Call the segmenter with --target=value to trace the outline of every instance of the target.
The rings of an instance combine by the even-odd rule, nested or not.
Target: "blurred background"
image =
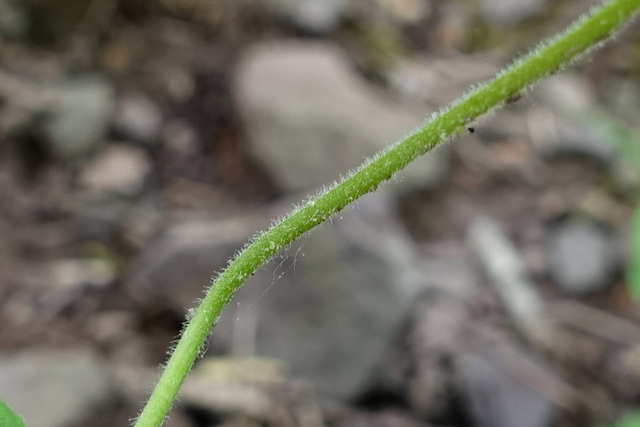
[[[385,146],[416,128],[431,114],[599,2],[571,0],[0,0],[0,397],[22,415],[30,427],[126,426],[137,414],[188,312],[209,282],[250,237]],[[640,87],[640,33],[636,22],[603,49],[508,102],[506,108],[470,126],[463,136],[434,150],[382,188],[288,248],[248,281],[226,310],[166,424],[171,427],[351,427],[571,427],[640,425],[640,253],[634,252],[634,238],[640,242],[640,220],[635,221],[640,185]]]

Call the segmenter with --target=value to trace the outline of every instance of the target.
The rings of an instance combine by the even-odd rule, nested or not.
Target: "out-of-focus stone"
[[[584,123],[566,117],[550,108],[539,107],[531,109],[528,113],[527,122],[531,142],[534,147],[541,155],[549,157],[553,156],[568,155],[591,158],[607,166],[614,164],[619,153],[613,142],[600,135]]]
[[[287,192],[307,191],[332,183],[337,176],[344,175],[361,164],[365,159],[397,140],[424,121],[427,111],[414,105],[401,104],[386,98],[369,86],[355,73],[343,51],[333,45],[324,43],[266,43],[254,47],[246,56],[240,66],[236,83],[236,94],[240,111],[247,127],[248,151],[269,173],[277,187]],[[441,147],[417,160],[398,176],[397,181],[387,187],[402,191],[431,188],[441,183],[448,171],[449,147]]]
[[[144,151],[131,146],[110,144],[98,153],[96,157],[85,164],[80,172],[79,182],[82,187],[94,193],[111,193],[124,196],[132,196],[137,194],[142,190],[145,180],[151,169],[151,164]]]
[[[332,222],[292,245],[252,277],[238,292],[217,323],[211,343],[213,351],[226,351],[237,356],[255,355],[283,360],[292,377],[304,380],[337,399],[352,399],[365,391],[376,378],[380,364],[407,314],[416,294],[423,286],[422,276],[417,268],[413,248],[394,215],[388,197],[372,195],[359,202],[357,208],[347,210]],[[174,226],[142,252],[126,282],[129,290],[147,300],[162,301],[181,311],[192,305],[216,269],[221,269],[262,221],[251,218],[236,217],[225,221],[192,222]],[[270,218],[274,215],[262,212],[261,218]]]
[[[386,77],[392,90],[402,98],[414,102],[419,105],[426,105],[434,109],[439,108],[453,101],[471,86],[486,80],[493,76],[500,69],[497,65],[490,62],[485,58],[465,55],[454,57],[423,56],[402,62],[388,71]]]
[[[282,19],[309,33],[327,35],[339,28],[346,18],[351,18],[368,25],[382,22],[396,24],[405,24],[414,23],[429,16],[432,9],[432,2],[419,0],[363,0],[359,1],[341,0],[272,0],[277,15]]]
[[[555,416],[555,410],[552,404],[547,398],[527,384],[522,379],[520,380],[504,367],[505,362],[499,352],[495,351],[481,355],[475,354],[462,358],[457,365],[462,382],[464,400],[466,404],[468,414],[475,427],[551,427]],[[522,378],[527,378],[523,373]]]
[[[604,290],[612,285],[620,263],[618,259],[613,238],[605,229],[592,222],[571,221],[549,228],[546,243],[547,252],[550,260],[550,273],[555,283],[564,291],[576,295],[582,295]]]
[[[50,140],[52,151],[61,158],[68,160],[73,160],[86,155],[97,147],[106,133],[114,106],[113,92],[111,86],[106,80],[96,77],[81,77],[71,79],[52,88],[58,93],[56,105],[53,109],[51,118],[46,123],[45,130]]]
[[[536,16],[542,11],[547,2],[546,0],[482,0],[481,4],[481,8],[484,18],[493,25],[506,27],[518,25],[523,20]]]
[[[285,19],[293,23],[297,26],[312,33],[322,34],[326,34],[335,29],[340,22],[340,20],[345,10],[345,0],[276,0],[274,2],[280,15]]]
[[[529,95],[536,101],[550,107],[556,111],[571,115],[583,114],[596,105],[596,97],[592,88],[584,76],[562,73],[550,77],[541,82],[539,86]]]
[[[65,259],[51,262],[43,266],[39,271],[38,280],[43,288],[46,286],[52,290],[65,291],[71,291],[81,289],[85,287],[100,287],[108,285],[114,280],[116,275],[114,266],[105,260],[95,259]]]
[[[117,110],[115,117],[115,124],[117,131],[121,133],[124,138],[128,140],[143,142],[147,142],[151,141],[158,135],[162,120],[162,113],[157,105],[152,102],[146,97],[142,95],[133,94],[125,96],[119,101]]]
[[[38,306],[42,315],[55,315],[82,296],[89,289],[109,286],[116,279],[116,269],[114,263],[106,259],[99,259],[60,259],[34,266],[22,272],[21,278],[25,284],[32,287],[38,291]]]
[[[110,378],[103,369],[99,360],[87,354],[69,351],[44,353],[28,352],[0,355],[0,396],[14,411],[22,416],[26,425],[33,427],[65,427],[77,424],[91,417],[94,411],[104,411],[114,405],[114,390]]]

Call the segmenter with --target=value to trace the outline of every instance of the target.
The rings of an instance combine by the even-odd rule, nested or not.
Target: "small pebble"
[[[555,283],[565,292],[575,295],[582,295],[605,290],[613,284],[618,264],[613,239],[606,230],[594,223],[586,222],[566,222],[563,224],[549,229],[546,243],[547,251],[550,261],[550,274]]]

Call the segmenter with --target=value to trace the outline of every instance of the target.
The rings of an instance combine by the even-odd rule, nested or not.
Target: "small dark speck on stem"
[[[505,102],[506,105],[511,105],[515,103],[522,98],[522,95],[520,93],[516,93],[516,94],[507,99]]]

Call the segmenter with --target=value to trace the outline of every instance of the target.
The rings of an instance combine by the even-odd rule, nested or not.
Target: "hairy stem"
[[[504,105],[508,100],[546,76],[574,60],[589,49],[597,46],[616,32],[640,9],[640,0],[611,0],[578,20],[564,32],[555,36],[506,68],[491,81],[475,88],[445,109],[431,116],[424,126],[367,162],[341,181],[311,199],[249,243],[215,280],[187,325],[161,376],[157,385],[136,423],[135,427],[159,427],[168,413],[179,390],[223,308],[246,279],[277,252],[295,239],[327,219],[358,198],[372,191],[413,160],[449,138],[465,130],[465,125],[492,109]]]

